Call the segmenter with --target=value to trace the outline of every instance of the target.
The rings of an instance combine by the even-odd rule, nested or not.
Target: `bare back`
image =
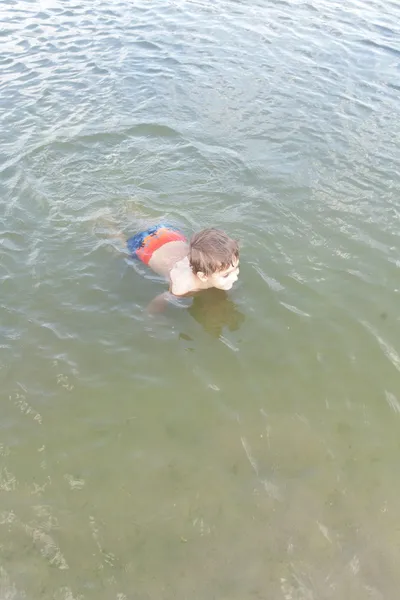
[[[174,241],[165,244],[153,253],[148,265],[157,273],[169,280],[171,293],[176,296],[184,296],[192,294],[199,290],[199,285],[190,265],[188,257],[188,243],[181,241]]]
[[[170,280],[170,273],[175,264],[188,255],[189,245],[184,241],[173,241],[166,243],[154,252],[148,264],[156,273]]]

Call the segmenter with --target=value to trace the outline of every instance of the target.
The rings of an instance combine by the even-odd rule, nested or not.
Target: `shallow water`
[[[0,55],[0,292],[0,599],[36,598],[61,600],[196,599],[397,599],[400,555],[398,454],[400,443],[399,193],[399,105],[400,7],[391,1],[350,1],[342,5],[325,0],[240,3],[232,0],[150,2],[19,2],[1,4]],[[115,253],[111,242],[99,233],[99,222],[112,215],[127,234],[141,222],[172,218],[189,232],[214,223],[242,241],[240,281],[228,298],[213,291],[149,319],[144,308],[164,287],[160,281]]]

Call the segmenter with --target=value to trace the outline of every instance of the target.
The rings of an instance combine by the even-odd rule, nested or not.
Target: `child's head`
[[[189,256],[189,261],[194,274],[198,277],[203,284],[207,284],[207,287],[214,287],[225,290],[229,290],[237,279],[239,272],[239,250],[238,243],[221,230],[210,228],[194,234],[190,241]]]

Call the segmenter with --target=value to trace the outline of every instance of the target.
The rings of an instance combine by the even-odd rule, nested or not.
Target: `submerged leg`
[[[102,213],[95,216],[93,223],[92,230],[97,236],[111,240],[113,243],[112,245],[115,250],[128,256],[129,254],[126,244],[127,238],[119,228],[117,222],[110,212],[106,214]]]

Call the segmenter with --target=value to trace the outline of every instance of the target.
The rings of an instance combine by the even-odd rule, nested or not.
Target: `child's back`
[[[144,231],[136,234],[127,240],[126,244],[129,251],[132,256],[139,259],[160,275],[169,278],[169,274],[173,266],[188,254],[189,246],[186,238],[183,233],[173,226],[166,224],[160,224],[151,227]]]

